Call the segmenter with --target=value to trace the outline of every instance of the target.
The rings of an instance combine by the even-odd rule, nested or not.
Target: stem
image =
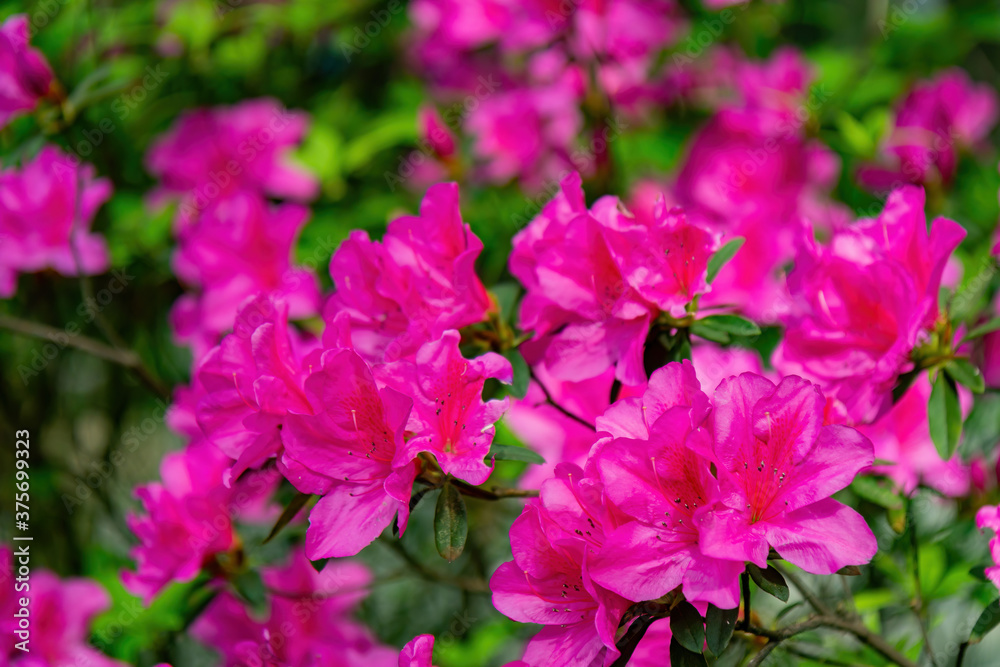
[[[860,622],[829,615],[818,615],[799,623],[779,630],[772,630],[755,626],[748,627],[744,631],[750,634],[768,638],[769,641],[750,664],[759,664],[764,659],[756,660],[765,651],[769,654],[778,644],[800,633],[815,629],[826,627],[840,630],[853,635],[860,641],[878,652],[889,660],[902,667],[917,667],[917,664],[898,651],[882,637],[870,630]]]
[[[750,614],[750,606],[751,598],[749,573],[745,570],[741,575],[741,587],[743,602],[743,621],[741,626],[745,631],[751,627]]]
[[[908,499],[906,507],[907,511],[909,537],[913,558],[913,572],[915,597],[911,605],[918,622],[926,651],[932,667],[937,667],[937,661],[931,644],[927,627],[925,621],[925,610],[920,577],[920,565],[918,537],[916,531],[916,523],[911,511],[912,505],[912,499]]]
[[[392,549],[421,576],[429,581],[453,586],[461,590],[473,593],[490,593],[489,583],[481,579],[461,577],[456,577],[440,574],[426,567],[407,552],[399,541],[380,537],[381,541]]]
[[[122,366],[135,373],[139,380],[162,399],[170,400],[170,391],[148,372],[138,354],[128,349],[119,349],[81,335],[69,336],[62,330],[57,328],[8,315],[0,314],[0,328],[38,339],[52,341],[57,337],[66,337],[65,345]]]
[[[531,498],[539,496],[539,491],[532,489],[516,489],[501,487],[493,487],[490,489],[483,489],[460,480],[456,479],[452,479],[450,483],[454,486],[464,495],[485,500],[497,500],[505,498]]]
[[[590,423],[586,420],[574,414],[556,402],[552,397],[545,385],[537,376],[534,370],[529,363],[528,367],[530,376],[541,389],[545,396],[547,402],[564,415],[569,418],[581,424],[591,430],[596,430],[594,425]]]

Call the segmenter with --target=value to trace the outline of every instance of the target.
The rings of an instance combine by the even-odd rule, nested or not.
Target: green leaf
[[[539,464],[545,464],[544,458],[534,451],[526,447],[493,443],[486,458],[488,460],[492,458],[497,460],[516,461]]]
[[[325,567],[330,558],[321,558],[316,560],[310,561],[313,568],[317,573],[321,573]]]
[[[928,405],[928,422],[931,437],[942,460],[948,461],[956,450],[961,435],[962,417],[956,389],[953,381],[944,373],[939,373],[935,379]]]
[[[844,566],[835,573],[844,576],[860,576],[861,572],[860,567],[853,565]]]
[[[701,321],[697,321],[692,324],[691,329],[692,334],[713,342],[725,345],[731,342],[731,337],[727,332],[716,329],[710,325],[704,325]]]
[[[512,282],[496,283],[490,290],[491,293],[498,306],[500,318],[503,322],[510,324],[512,322],[518,297],[520,293],[520,286]]]
[[[980,642],[984,636],[1000,623],[1000,598],[990,603],[984,610],[977,621],[970,636],[969,643],[974,644]]]
[[[1000,329],[1000,317],[996,317],[970,330],[963,338],[963,342],[971,340]]]
[[[865,126],[844,110],[837,117],[836,122],[841,135],[853,154],[864,157],[873,155],[875,146],[874,141]]]
[[[669,649],[670,661],[671,667],[705,667],[707,663],[702,653],[690,651],[681,644],[676,637],[672,637]]]
[[[705,631],[704,620],[691,603],[682,600],[670,613],[670,625],[673,636],[684,648],[695,653],[701,653],[705,642]]]
[[[513,371],[513,379],[511,387],[511,394],[519,399],[524,398],[527,392],[530,378],[530,371],[527,363],[519,351],[515,349],[511,349],[503,352],[503,356],[511,363]]]
[[[259,572],[254,569],[249,569],[239,574],[233,581],[233,585],[236,591],[243,600],[248,603],[252,610],[257,613],[265,613],[267,606],[267,597],[266,588]]]
[[[956,358],[947,362],[944,367],[945,370],[952,379],[978,394],[985,392],[985,382],[978,368],[966,359],[960,358]]]
[[[850,487],[852,491],[862,498],[882,507],[888,509],[896,510],[901,509],[903,505],[901,497],[889,487],[879,482],[876,478],[865,475],[860,475],[855,478]]]
[[[723,315],[714,315],[703,318],[696,322],[703,327],[708,327],[717,331],[741,337],[747,337],[760,335],[761,331],[759,327],[753,322],[745,318],[735,315],[725,314]]]
[[[269,542],[286,526],[311,499],[312,494],[300,493],[296,494],[286,507],[267,536],[263,541],[264,545]]]
[[[760,589],[775,597],[783,602],[787,602],[789,598],[789,589],[782,575],[774,567],[768,566],[764,571],[754,564],[750,562],[748,569],[752,579]]]
[[[726,649],[732,636],[739,613],[739,607],[731,609],[721,609],[709,604],[706,614],[706,621],[705,632],[709,650],[717,657]]]
[[[745,238],[741,237],[735,237],[726,243],[714,253],[707,263],[706,280],[708,284],[712,283],[723,266],[730,261],[745,242]]]
[[[464,549],[468,533],[468,527],[466,506],[459,491],[449,482],[445,482],[437,502],[434,519],[435,542],[438,553],[449,562],[454,562],[461,554]]]

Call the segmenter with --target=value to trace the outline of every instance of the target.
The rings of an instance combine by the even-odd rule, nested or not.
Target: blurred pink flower
[[[4,127],[15,117],[21,113],[33,110],[39,99],[49,94],[52,85],[53,75],[49,65],[41,52],[29,46],[30,30],[27,14],[16,14],[7,18],[0,27],[0,128]]]
[[[183,295],[175,304],[169,317],[178,340],[192,345],[196,361],[216,345],[220,334],[231,329],[239,307],[248,299],[262,293],[288,308],[288,317],[296,319],[315,315],[320,309],[320,293],[316,276],[306,269],[294,266],[292,260],[296,239],[307,220],[308,208],[294,204],[270,205],[260,196],[244,191],[214,204],[195,224],[183,230],[172,263],[179,280],[199,291]]]
[[[989,542],[990,555],[995,565],[985,567],[985,577],[1000,589],[1000,506],[983,506],[976,513],[976,525],[981,531],[987,529],[994,531],[994,535]]]
[[[10,297],[16,290],[17,274],[35,272],[50,268],[66,276],[98,274],[106,270],[111,262],[103,236],[89,232],[95,212],[111,195],[111,184],[108,180],[95,178],[93,166],[81,165],[78,158],[66,155],[57,147],[49,145],[42,148],[38,155],[19,169],[11,168],[0,171],[0,265],[0,297]]]
[[[398,663],[398,667],[433,667],[432,662],[432,654],[434,642],[434,635],[428,635],[420,635],[409,641],[403,648],[399,656]]]
[[[971,473],[970,467],[964,464],[958,454],[946,462],[942,461],[930,436],[927,411],[931,388],[925,373],[921,375],[914,384],[889,411],[872,424],[857,426],[858,430],[874,442],[874,458],[893,463],[873,466],[873,471],[887,475],[896,482],[904,493],[911,494],[920,483],[928,486],[949,497],[962,497],[970,491]]]
[[[43,569],[32,569],[28,586],[15,588],[12,573],[16,572],[17,566],[28,562],[6,545],[0,544],[0,611],[3,615],[0,626],[3,638],[0,642],[0,665],[7,667],[61,667],[73,665],[86,665],[90,667],[124,667],[125,663],[110,658],[89,646],[92,619],[112,606],[111,598],[102,586],[94,581],[82,578],[61,579],[51,572]],[[15,614],[18,609],[26,609],[29,613],[30,626],[23,637],[15,633],[23,630]],[[24,651],[14,646],[25,639],[28,650]],[[28,607],[22,607],[18,601],[21,597],[28,598]]]
[[[957,68],[944,71],[931,80],[920,82],[900,103],[896,111],[895,126],[882,149],[891,166],[867,166],[858,171],[858,180],[872,190],[886,191],[905,183],[950,182],[956,172],[959,148],[974,148],[986,137],[995,125],[998,117],[998,97],[991,87],[971,81],[965,71]]]
[[[181,228],[194,221],[215,202],[241,190],[247,190],[271,196],[307,200],[316,196],[319,187],[315,177],[293,164],[290,158],[291,150],[300,142],[306,131],[308,121],[305,113],[284,109],[277,100],[264,98],[245,101],[233,106],[189,111],[183,114],[170,130],[156,141],[146,156],[147,170],[162,182],[153,199],[180,195],[181,205],[178,221]]]
[[[228,503],[231,493],[223,484],[223,474],[232,462],[212,445],[205,441],[195,441],[184,450],[166,455],[161,462],[161,482],[153,482],[136,488],[135,494],[141,501],[147,515],[130,515],[128,522],[130,528],[139,540],[131,555],[136,561],[136,571],[122,571],[122,583],[131,593],[141,596],[147,606],[161,590],[173,581],[184,582],[193,580],[207,560],[228,549],[233,543],[234,535]]]
[[[261,575],[269,594],[269,609],[263,621],[254,618],[237,598],[225,591],[214,600],[192,626],[192,636],[221,652],[225,667],[243,667],[248,664],[266,667],[396,667],[396,651],[379,643],[369,630],[350,618],[358,603],[367,596],[367,589],[372,583],[372,575],[363,564],[346,561],[328,562],[319,573],[299,549],[293,552],[287,565],[261,568]]]

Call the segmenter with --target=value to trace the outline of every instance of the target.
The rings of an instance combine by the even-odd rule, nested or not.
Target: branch
[[[552,397],[544,383],[537,377],[534,370],[529,363],[528,367],[530,376],[541,389],[545,396],[547,402],[565,416],[581,424],[592,431],[596,430],[595,426],[584,419],[571,412],[556,402]]]
[[[539,491],[534,489],[516,489],[501,487],[491,487],[491,489],[484,489],[467,483],[457,479],[452,479],[451,483],[464,495],[486,500],[497,500],[505,498],[531,498],[539,496]]]
[[[456,577],[441,574],[426,567],[406,551],[404,547],[397,540],[387,539],[380,536],[380,540],[392,549],[422,577],[432,582],[450,585],[470,593],[490,593],[490,588],[486,581],[478,578]]]
[[[817,615],[799,623],[777,630],[772,630],[755,626],[748,627],[744,631],[750,634],[768,638],[768,642],[751,662],[750,665],[759,665],[767,655],[783,641],[803,632],[826,627],[840,630],[853,635],[860,641],[901,667],[917,667],[917,664],[898,651],[881,636],[873,632],[859,622],[829,615]]]
[[[51,326],[26,320],[8,315],[0,314],[0,329],[4,329],[30,337],[54,342],[58,338],[65,338],[64,344],[110,362],[123,366],[135,374],[141,382],[162,399],[170,401],[170,391],[147,370],[138,354],[128,349],[118,349],[79,334],[70,337],[65,331]]]

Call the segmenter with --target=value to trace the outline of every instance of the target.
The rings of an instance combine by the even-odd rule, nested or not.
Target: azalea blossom
[[[0,610],[3,614],[0,629],[5,635],[0,648],[0,664],[11,667],[60,667],[64,665],[86,665],[94,667],[124,667],[125,663],[110,658],[93,648],[89,642],[92,619],[111,607],[111,598],[103,587],[95,581],[82,578],[61,579],[46,569],[31,569],[30,578],[18,578],[21,583],[28,579],[28,586],[15,588],[11,573],[15,572],[18,561],[23,565],[27,562],[7,545],[0,545],[0,580],[4,584],[0,589]],[[30,613],[30,624],[25,637],[17,635],[27,627],[19,624],[15,612],[27,609]],[[28,600],[27,606],[19,602],[22,597]],[[27,650],[15,645],[23,641]]]
[[[221,652],[225,667],[242,667],[247,664],[274,667],[396,667],[396,651],[378,643],[369,630],[350,617],[359,602],[366,597],[373,576],[363,564],[347,561],[331,562],[318,573],[300,550],[295,550],[286,565],[261,568],[261,576],[270,593],[268,615],[262,620],[253,617],[239,600],[229,592],[221,593],[192,626],[192,636]]]
[[[531,363],[542,361],[558,379],[577,381],[594,377],[615,365],[617,378],[626,384],[638,385],[644,383],[643,352],[650,325],[663,309],[678,316],[697,293],[708,290],[704,280],[705,268],[716,242],[708,232],[687,222],[682,213],[660,205],[649,219],[637,218],[619,209],[618,200],[609,196],[598,200],[590,210],[585,207],[579,174],[572,174],[562,182],[560,191],[525,229],[514,237],[509,269],[527,289],[520,310],[521,328],[535,332],[538,358],[528,358]]]
[[[837,231],[826,246],[813,240],[811,230],[805,230],[788,284],[795,305],[785,319],[786,333],[775,354],[774,364],[782,373],[802,375],[819,384],[826,395],[842,403],[851,423],[869,423],[885,413],[891,405],[891,393],[899,375],[913,368],[909,356],[938,317],[938,293],[947,259],[965,235],[965,230],[953,221],[942,218],[935,219],[928,234],[924,214],[924,192],[909,185],[892,193],[878,219],[867,219]]]
[[[50,67],[43,54],[29,45],[30,31],[28,16],[24,14],[15,14],[8,17],[0,27],[0,129],[5,126],[17,115],[35,109],[39,100],[49,94],[53,81],[53,75]]]
[[[330,272],[337,288],[329,300],[325,311],[328,324],[338,312],[349,314],[352,345],[367,361],[374,363],[405,358],[414,354],[422,342],[439,338],[447,329],[457,329],[484,320],[491,306],[485,289],[476,274],[474,264],[483,247],[481,242],[462,220],[458,204],[458,189],[455,183],[434,185],[427,191],[418,216],[404,216],[390,222],[381,243],[372,241],[364,231],[353,231],[332,256]]]
[[[312,409],[304,393],[303,385],[307,372],[303,358],[318,345],[288,326],[288,304],[273,302],[269,296],[263,294],[248,301],[238,314],[231,333],[209,352],[197,368],[197,380],[201,395],[196,407],[198,423],[204,436],[228,456],[236,460],[230,476],[237,478],[248,468],[259,467],[264,461],[279,454],[282,448],[280,434],[284,417],[287,413],[310,414]]]
[[[357,353],[348,349],[332,349],[324,352],[303,387],[315,414],[303,415],[291,414],[286,417],[282,434],[285,450],[280,463],[286,476],[301,492],[323,495],[311,512],[306,541],[306,555],[311,559],[354,555],[376,538],[395,516],[401,534],[405,531],[416,468],[404,448],[403,435],[413,404],[410,398],[389,387],[379,389],[369,367]]]
[[[434,667],[432,664],[432,654],[434,642],[434,635],[419,635],[408,642],[403,648],[399,656],[398,663],[398,667]]]
[[[94,167],[80,164],[76,156],[68,156],[55,146],[47,145],[32,159],[19,168],[13,167],[0,171],[0,243],[0,297],[9,297],[15,293],[18,273],[31,273],[52,269],[63,275],[70,276],[99,274],[110,267],[110,256],[104,237],[90,231],[95,212],[111,197],[112,187],[108,180],[95,177]]]
[[[851,427],[823,424],[825,398],[816,386],[796,376],[786,377],[777,385],[760,376],[748,373],[725,380],[715,391],[712,421],[714,439],[713,456],[719,479],[721,507],[703,515],[699,528],[699,545],[703,553],[718,558],[747,560],[765,568],[770,546],[784,559],[814,574],[832,574],[844,566],[868,563],[877,551],[877,542],[861,514],[829,497],[851,483],[858,472],[873,464],[872,442]]]
[[[300,142],[307,128],[307,117],[302,112],[286,110],[275,100],[264,98],[241,102],[236,106],[194,110],[184,113],[171,129],[157,140],[146,156],[147,170],[162,182],[153,198],[180,197],[181,207],[178,222],[181,228],[195,221],[212,205],[240,191],[255,192],[277,197],[304,200],[314,198],[319,189],[315,177],[291,162],[289,152]]]
[[[503,563],[490,580],[494,606],[502,613],[518,622],[537,623],[545,626],[529,641],[523,660],[533,667],[544,665],[572,665],[611,662],[619,655],[615,645],[615,632],[629,601],[594,583],[587,564],[590,556],[604,541],[605,520],[610,520],[601,500],[599,484],[584,479],[581,469],[565,464],[557,470],[556,477],[543,485],[540,501],[529,502],[510,530],[514,561]]]
[[[632,600],[655,600],[682,584],[686,600],[710,602],[722,608],[737,607],[739,600],[739,576],[744,568],[743,558],[726,555],[705,555],[699,547],[699,524],[721,496],[718,483],[711,471],[711,461],[701,455],[712,449],[711,436],[703,425],[709,413],[709,399],[702,393],[691,363],[673,363],[653,373],[643,396],[617,401],[598,422],[599,429],[608,435],[595,446],[588,466],[599,474],[609,501],[631,519],[606,538],[606,546],[592,562],[592,575],[597,582]]]
[[[406,444],[406,457],[413,459],[421,452],[431,452],[445,472],[476,485],[484,483],[492,471],[492,466],[484,463],[493,439],[494,424],[508,408],[508,398],[483,402],[482,396],[485,380],[494,378],[509,384],[513,381],[511,363],[497,353],[487,353],[472,359],[465,359],[459,349],[460,336],[457,331],[448,330],[437,340],[426,343],[417,351],[414,362],[403,361],[388,365],[378,372],[388,385],[413,397],[414,403],[407,426],[411,435]]]

